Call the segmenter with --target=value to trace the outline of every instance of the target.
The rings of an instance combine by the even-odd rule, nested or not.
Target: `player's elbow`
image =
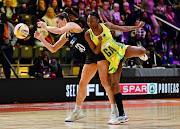
[[[145,53],[147,52],[145,48],[141,46],[139,51],[141,55],[147,54]]]
[[[124,27],[120,29],[122,30],[120,31],[124,32],[128,32],[129,30],[126,28]]]
[[[97,55],[100,53],[97,52],[93,52]]]
[[[56,51],[55,50],[51,50],[51,53],[55,53]]]
[[[94,51],[94,53],[98,55],[100,52],[101,51]]]
[[[58,50],[53,46],[50,51],[52,52],[50,53],[54,53]]]

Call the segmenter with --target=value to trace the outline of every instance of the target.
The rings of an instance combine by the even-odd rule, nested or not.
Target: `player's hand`
[[[146,23],[141,21],[138,26],[140,28],[142,28],[145,24]]]
[[[34,34],[34,37],[39,40],[42,40],[43,38],[43,32],[42,31],[40,32],[36,31]]]
[[[42,28],[45,29],[47,28],[47,24],[45,22],[39,21],[41,22],[37,22],[37,26]]]
[[[102,36],[100,36],[98,37],[99,43],[102,43]]]

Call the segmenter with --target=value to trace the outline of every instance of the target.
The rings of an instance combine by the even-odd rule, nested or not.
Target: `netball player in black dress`
[[[58,27],[53,27],[47,26],[46,22],[41,22],[43,21],[37,23],[38,27],[44,28],[45,29],[52,33],[57,34],[62,34],[57,42],[53,45],[47,42],[43,36],[43,32],[40,32],[36,31],[34,35],[34,37],[41,41],[45,46],[48,49],[52,52],[56,52],[59,49],[67,42],[68,42],[81,52],[86,54],[86,61],[81,74],[81,78],[79,84],[79,88],[78,93],[76,99],[76,103],[75,108],[73,112],[69,117],[65,119],[65,122],[72,122],[79,119],[82,119],[84,116],[81,109],[83,102],[86,97],[87,86],[90,81],[94,76],[98,68],[99,75],[105,75],[102,77],[100,76],[101,82],[107,93],[111,104],[111,110],[112,108],[110,121],[117,118],[115,111],[116,112],[118,112],[118,108],[117,110],[114,97],[109,81],[106,81],[105,77],[108,77],[108,68],[100,67],[103,65],[108,67],[107,63],[108,63],[102,53],[98,55],[94,54],[94,53],[89,46],[84,37],[84,33],[82,28],[77,24],[73,22],[69,22],[68,16],[67,13],[63,13],[56,16],[56,26]],[[101,60],[101,62],[97,61]]]

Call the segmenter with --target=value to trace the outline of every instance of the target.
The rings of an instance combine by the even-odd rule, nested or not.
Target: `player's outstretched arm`
[[[113,23],[107,22],[106,24],[105,22],[105,26],[112,30],[117,30],[121,31],[126,32],[137,29],[142,28],[145,24],[145,22],[139,22],[141,23],[137,26],[122,26],[114,25]]]
[[[70,23],[68,23],[63,27],[60,28],[56,27],[46,26],[48,25],[44,22],[40,21],[41,22],[37,22],[37,26],[45,29],[52,33],[57,34],[63,34],[63,33],[71,31],[73,26],[70,25]]]
[[[53,53],[57,51],[59,49],[68,41],[66,37],[66,33],[65,33],[62,35],[61,36],[59,40],[53,45],[49,43],[45,40],[43,36],[43,32],[40,32],[40,34],[37,30],[34,34],[34,37],[39,40],[44,44],[47,49]]]
[[[90,34],[89,31],[86,31],[85,35],[84,35],[86,40],[88,43],[90,47],[95,54],[99,54],[101,50],[102,39],[101,35],[99,38],[99,42],[97,46],[96,46],[90,38]]]

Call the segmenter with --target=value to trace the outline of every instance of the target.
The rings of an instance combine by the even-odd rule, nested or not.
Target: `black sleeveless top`
[[[86,59],[85,64],[98,63],[96,62],[102,60],[106,60],[106,59],[102,53],[100,52],[98,55],[93,52],[89,45],[86,41],[84,37],[85,32],[84,31],[80,33],[75,33],[69,32],[69,37],[66,33],[66,38],[68,39],[68,43],[74,47],[80,51],[78,52],[84,53],[86,57]]]
[[[95,56],[96,55],[92,50],[89,45],[86,41],[84,37],[85,32],[83,31],[80,33],[75,33],[69,32],[69,37],[66,33],[66,37],[68,40],[69,44],[76,48],[78,50],[80,51],[78,52],[85,53],[86,55],[86,56],[90,54],[91,56]]]

